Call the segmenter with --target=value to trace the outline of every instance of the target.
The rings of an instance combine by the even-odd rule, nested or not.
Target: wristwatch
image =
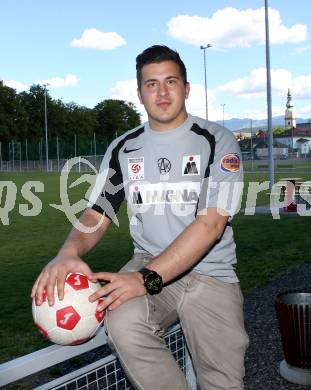
[[[151,295],[157,294],[161,292],[163,285],[162,277],[156,272],[148,269],[149,268],[143,268],[138,271],[138,272],[142,274],[145,288],[146,288],[147,292]]]

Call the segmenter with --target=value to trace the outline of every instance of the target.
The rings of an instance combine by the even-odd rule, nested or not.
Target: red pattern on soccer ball
[[[45,338],[49,339],[47,331],[46,331],[37,323],[35,323],[35,325],[40,332]]]
[[[64,329],[71,330],[75,327],[81,318],[80,316],[72,306],[68,306],[68,307],[63,308],[56,311],[56,316],[57,326]]]
[[[76,340],[70,344],[68,344],[72,346],[74,345],[78,345],[86,342],[89,341],[89,338],[84,338],[86,339],[80,339]]]
[[[66,279],[66,283],[68,283],[72,288],[76,290],[80,290],[89,288],[89,282],[86,276],[77,273],[73,273],[69,275],[70,276]]]

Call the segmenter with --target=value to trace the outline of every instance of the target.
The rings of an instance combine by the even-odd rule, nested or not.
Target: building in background
[[[296,121],[292,103],[292,97],[290,91],[290,89],[288,89],[286,107],[284,121],[285,119],[285,127],[284,125],[285,130],[289,130],[296,127]]]
[[[289,149],[287,145],[274,140],[273,145],[273,155],[274,159],[287,159],[288,155]],[[267,159],[268,157],[269,150],[268,149],[268,142],[261,140],[254,148],[254,158],[257,159]]]
[[[280,135],[274,138],[275,141],[286,145],[291,149],[291,157],[310,157],[311,153],[311,121],[308,123],[300,123],[296,124],[294,109],[292,102],[292,97],[289,89],[288,88],[287,100],[285,114],[285,131]]]
[[[273,154],[275,159],[300,158],[311,158],[311,118],[308,123],[296,123],[296,118],[290,89],[288,89],[284,120],[284,126],[279,126],[274,129]],[[265,126],[256,126],[258,127],[246,128],[233,131],[235,137],[239,143],[242,153],[243,159],[247,160],[252,159],[266,159],[268,155],[267,131]]]

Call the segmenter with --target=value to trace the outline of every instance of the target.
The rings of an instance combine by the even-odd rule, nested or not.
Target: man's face
[[[186,119],[187,115],[185,105],[185,101],[188,97],[190,87],[188,83],[185,85],[182,78],[179,67],[174,61],[164,61],[160,63],[153,63],[146,65],[142,68],[142,74],[141,87],[138,91],[138,96],[141,102],[147,111],[150,127],[155,130],[167,130],[175,128],[181,125]]]

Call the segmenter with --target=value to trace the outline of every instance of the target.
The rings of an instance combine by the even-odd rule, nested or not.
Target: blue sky
[[[196,0],[158,0],[154,3],[140,0],[123,1],[89,0],[1,0],[0,45],[1,49],[0,78],[6,84],[20,91],[35,83],[49,83],[49,91],[52,97],[62,99],[65,103],[73,101],[81,105],[92,107],[106,98],[118,98],[135,102],[139,111],[144,112],[136,97],[135,68],[135,56],[151,44],[165,44],[177,50],[187,66],[189,80],[192,87],[187,105],[189,112],[205,117],[203,52],[199,47],[208,43],[213,47],[206,50],[209,119],[214,120],[222,119],[224,103],[225,120],[234,117],[260,119],[266,117],[264,21],[264,0],[220,0],[216,1]],[[310,0],[302,0],[298,2],[279,0],[269,0],[273,115],[284,115],[287,89],[291,87],[296,115],[305,118],[311,118],[311,81]]]

